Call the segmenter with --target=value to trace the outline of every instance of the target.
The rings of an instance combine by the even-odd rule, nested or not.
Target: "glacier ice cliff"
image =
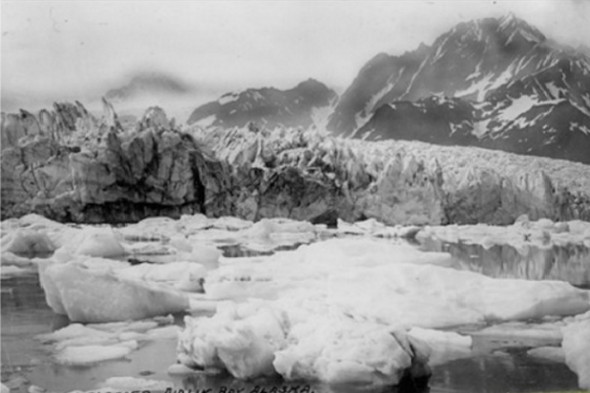
[[[565,161],[523,156],[481,149],[430,145],[418,142],[398,141],[369,142],[336,138],[318,130],[240,128],[204,130],[198,126],[177,127],[159,107],[150,107],[134,127],[123,128],[112,106],[104,100],[102,117],[94,116],[79,103],[56,103],[51,111],[43,110],[36,116],[28,112],[2,115],[2,219],[34,212],[61,221],[86,222],[134,222],[154,215],[179,217],[183,214],[205,213],[210,216],[230,215],[252,220],[274,217],[282,217],[334,224],[337,218],[351,221],[374,217],[387,224],[414,225],[481,222],[508,225],[523,213],[534,219],[545,217],[553,220],[590,219],[590,166]]]

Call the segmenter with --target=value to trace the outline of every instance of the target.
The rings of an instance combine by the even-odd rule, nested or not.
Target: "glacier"
[[[36,116],[30,113],[3,121],[3,132],[15,127],[21,133],[2,144],[2,219],[35,213],[64,222],[97,223],[129,223],[155,216],[179,217],[199,213],[212,217],[232,216],[252,221],[278,217],[334,224],[337,217],[352,222],[374,217],[389,225],[462,224],[484,223],[506,225],[525,213],[532,219],[546,218],[557,221],[579,219],[588,220],[590,216],[589,165],[537,157],[529,157],[471,147],[437,146],[419,142],[399,141],[372,142],[339,138],[318,129],[236,127],[224,128],[176,125],[157,107],[150,108],[135,125],[123,129],[112,106],[105,100],[103,117],[91,115],[81,104],[55,104],[53,111],[44,110]]]

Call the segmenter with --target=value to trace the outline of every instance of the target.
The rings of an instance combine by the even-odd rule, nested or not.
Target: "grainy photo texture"
[[[590,0],[292,1],[227,1],[1,0],[1,393],[486,393],[581,392],[590,390]]]

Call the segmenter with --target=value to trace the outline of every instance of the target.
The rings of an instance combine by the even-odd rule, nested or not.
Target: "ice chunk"
[[[509,322],[488,327],[479,331],[472,333],[472,336],[480,339],[493,340],[499,340],[503,342],[509,341],[509,345],[514,346],[529,346],[534,347],[552,345],[557,345],[561,342],[562,338],[561,328],[560,324],[555,323],[537,324],[530,324],[522,322]]]
[[[192,243],[192,249],[191,253],[192,257],[191,260],[209,267],[217,267],[220,258],[222,254],[220,250],[215,247],[204,245],[205,244]]]
[[[14,254],[18,254],[31,255],[52,253],[56,248],[55,246],[45,233],[34,230],[26,229],[19,229],[4,236],[1,241],[1,247],[3,252],[10,252]]]
[[[298,221],[282,218],[276,218],[272,219],[263,219],[253,225],[249,228],[243,231],[244,238],[243,243],[246,248],[259,251],[266,251],[275,249],[279,247],[311,242],[316,238],[315,228],[311,223]]]
[[[6,277],[25,275],[30,274],[36,272],[30,268],[20,268],[22,267],[7,265],[9,266],[1,266],[0,269],[0,274],[3,278]]]
[[[590,316],[589,318],[571,323],[562,329],[563,335],[562,348],[564,349],[566,365],[578,375],[578,384],[581,389],[590,389]]]
[[[415,327],[408,331],[408,335],[410,342],[420,341],[426,344],[429,348],[428,361],[429,365],[434,366],[446,363],[457,359],[466,358],[472,356],[472,339],[468,336],[464,336],[454,332],[446,332]]]
[[[66,264],[53,264],[40,271],[43,278],[41,282],[50,306],[57,313],[65,313],[72,321],[89,322],[104,322],[142,319],[158,315],[184,311],[189,307],[188,298],[181,293],[151,284],[115,277],[112,273],[96,272],[72,263]]]
[[[32,260],[24,257],[18,256],[10,252],[5,252],[3,251],[0,256],[0,263],[3,265],[12,265],[22,267],[26,267],[30,266],[34,264]]]
[[[167,283],[174,286],[179,289],[189,291],[202,291],[202,283],[207,271],[203,265],[189,262],[173,262],[159,265],[145,263],[129,267],[118,271],[116,276],[130,279],[150,281],[161,283]]]
[[[589,292],[575,288],[565,282],[493,279],[474,272],[460,271],[440,266],[451,259],[446,253],[425,253],[414,248],[380,240],[364,239],[335,239],[302,247],[295,251],[283,252],[264,258],[240,259],[239,263],[226,263],[206,277],[205,288],[211,299],[238,299],[248,297],[279,299],[285,307],[300,307],[312,298],[324,300],[326,306],[335,307],[353,315],[402,327],[438,328],[463,324],[538,318],[548,315],[573,315],[590,309]]]
[[[552,361],[558,363],[565,363],[565,355],[564,350],[560,347],[546,346],[541,347],[533,348],[527,351],[527,355],[531,357]]]
[[[76,249],[75,253],[98,257],[111,258],[125,255],[125,251],[118,239],[116,234],[109,228],[88,230],[80,244]]]
[[[241,230],[246,229],[252,226],[253,224],[252,222],[235,217],[228,216],[224,216],[210,221],[213,228],[223,229],[233,231]]]
[[[220,306],[216,315],[209,318],[185,318],[185,328],[179,336],[178,361],[189,367],[227,369],[235,378],[251,378],[279,373],[287,380],[301,379],[322,381],[333,384],[359,383],[369,385],[396,384],[408,368],[412,367],[413,349],[403,333],[393,332],[384,326],[375,323],[356,321],[342,314],[327,315],[311,314],[301,311],[277,308],[258,302],[251,302],[237,306],[230,303]]]
[[[176,363],[168,367],[167,373],[171,375],[188,375],[193,374],[199,372],[199,371],[186,366],[186,365],[178,363]]]
[[[117,359],[125,357],[138,347],[136,341],[119,342],[117,345],[96,345],[74,346],[69,346],[57,353],[56,360],[60,363],[71,365],[86,365],[103,361]]]
[[[101,385],[109,388],[113,391],[119,391],[123,392],[130,391],[147,391],[156,392],[163,391],[173,386],[172,382],[130,377],[111,377],[104,381]]]
[[[215,316],[207,318],[185,318],[185,329],[179,336],[179,360],[187,366],[220,369],[226,369],[236,378],[245,379],[274,374],[273,362],[275,351],[284,346],[285,338],[285,317],[274,310],[263,307],[243,307],[235,308],[230,306],[220,308]]]
[[[412,359],[408,348],[404,348],[394,333],[382,326],[368,323],[359,323],[350,319],[322,318],[318,316],[293,327],[288,336],[288,347],[277,352],[273,364],[277,371],[287,380],[317,380],[336,385],[353,383],[372,386],[397,384],[405,371],[411,367]]]
[[[44,342],[61,342],[80,338],[99,337],[107,338],[111,336],[106,332],[89,327],[83,325],[78,323],[74,323],[67,326],[54,332],[38,336],[36,337],[40,340]]]

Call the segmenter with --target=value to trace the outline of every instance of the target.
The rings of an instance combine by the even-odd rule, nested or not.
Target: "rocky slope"
[[[227,93],[217,100],[203,105],[195,109],[190,116],[187,123],[191,125],[197,125],[204,128],[209,127],[229,128],[234,127],[244,127],[251,122],[253,128],[299,127],[305,129],[317,124],[318,118],[322,113],[330,109],[330,105],[336,98],[336,93],[318,81],[309,79],[288,90],[280,90],[273,88],[251,89],[238,93]]]
[[[379,54],[366,64],[338,102],[328,124],[328,128],[338,135],[371,140],[392,139],[420,140],[444,145],[453,144],[475,146],[590,163],[590,60],[583,52],[561,46],[547,39],[539,30],[510,15],[499,19],[490,18],[462,23],[440,37],[430,46],[422,45],[414,51],[397,56]]]
[[[533,219],[544,217],[559,220],[580,218],[590,220],[590,169],[587,165],[520,156],[474,148],[442,147],[414,142],[369,142],[336,138],[316,130],[279,129],[258,131],[250,127],[210,130],[195,126],[182,131],[169,122],[161,108],[150,108],[133,128],[123,129],[111,105],[104,101],[104,115],[99,119],[89,114],[81,104],[55,104],[52,111],[41,111],[37,117],[27,112],[4,115],[2,119],[2,219],[34,211],[61,221],[90,222],[128,222],[155,215],[176,216],[187,213],[203,212],[211,216],[229,215],[255,220],[267,217],[286,217],[334,224],[337,217],[352,221],[365,218],[375,218],[388,224],[511,223],[520,215],[527,214]]]

